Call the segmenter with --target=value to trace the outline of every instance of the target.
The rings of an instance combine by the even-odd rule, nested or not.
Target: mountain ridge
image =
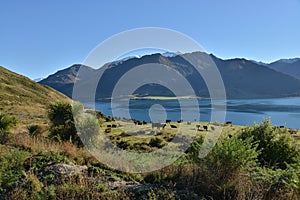
[[[300,96],[300,81],[298,78],[284,72],[271,67],[267,63],[267,66],[260,64],[257,62],[241,58],[223,59],[219,58],[212,54],[209,55],[202,52],[191,52],[190,54],[195,56],[196,60],[199,56],[199,63],[201,63],[200,57],[207,56],[214,61],[220,72],[224,82],[227,96],[229,98],[272,98],[281,97]],[[169,57],[164,56],[160,53],[145,55],[139,58],[131,58],[119,63],[109,63],[98,69],[93,69],[87,66],[83,66],[86,68],[85,77],[92,77],[101,70],[106,70],[100,80],[104,83],[105,87],[97,88],[96,99],[105,98],[111,96],[113,88],[119,79],[124,74],[136,66],[144,64],[157,63],[170,66],[172,68],[178,71],[190,82],[196,92],[197,96],[204,97],[209,97],[208,91],[204,81],[199,74],[190,64],[190,63],[183,59],[186,54]],[[47,78],[39,82],[39,83],[47,85],[65,94],[70,97],[72,96],[72,89],[75,81],[84,82],[81,80],[75,80],[76,69],[72,75],[72,73],[61,74],[65,71],[61,70],[54,74],[62,76],[60,84],[56,84],[57,79],[51,80]],[[148,85],[136,91],[136,95],[143,96],[152,94],[153,95],[164,96],[175,95],[159,86],[155,86],[155,87]],[[73,77],[72,81],[61,81],[65,79],[67,80],[70,75]],[[74,64],[70,67],[63,70],[73,68]]]
[[[300,58],[294,58],[292,59],[281,59],[277,61],[273,62],[268,65],[268,67],[277,71],[287,74],[296,78],[300,80]]]

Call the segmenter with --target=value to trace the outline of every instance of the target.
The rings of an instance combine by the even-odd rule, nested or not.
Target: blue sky
[[[222,58],[242,57],[259,61],[270,62],[282,58],[300,57],[300,0],[218,0],[196,0],[184,1],[158,0],[144,1],[138,0],[117,1],[113,0],[105,1],[53,0],[49,1],[31,0],[8,0],[10,1],[0,0],[0,65],[31,78],[45,77],[50,74],[76,63],[82,63],[90,51],[101,42],[113,35],[132,28],[151,27],[160,27],[172,29],[184,33],[197,41],[206,51]]]

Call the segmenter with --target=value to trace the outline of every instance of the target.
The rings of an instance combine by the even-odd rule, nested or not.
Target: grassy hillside
[[[34,120],[34,122],[41,121],[46,121],[46,116],[47,108],[49,104],[57,101],[71,101],[69,98],[62,94],[49,87],[38,84],[28,78],[10,71],[0,66],[0,111],[5,111],[10,114],[16,115],[21,123],[25,124],[30,123]]]

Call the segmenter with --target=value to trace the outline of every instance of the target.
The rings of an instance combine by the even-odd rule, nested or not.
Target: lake
[[[226,100],[227,106],[225,121],[232,121],[233,124],[242,125],[253,125],[255,121],[258,123],[265,119],[270,117],[273,124],[278,126],[283,125],[290,128],[300,129],[300,98],[278,98],[276,99],[248,99]],[[132,119],[137,119],[141,121],[163,121],[167,119],[174,121],[180,120],[182,111],[188,113],[192,116],[196,111],[200,111],[200,117],[199,121],[211,121],[211,115],[212,109],[210,100],[198,100],[199,110],[197,110],[191,100],[187,99],[181,100],[185,103],[180,107],[178,100],[160,100],[145,99],[141,100],[130,100],[129,105],[129,113]],[[127,109],[126,102],[122,101],[116,102],[113,107],[115,111],[112,111],[111,101],[99,101],[95,103],[95,109],[99,110],[106,115],[116,117],[123,117],[128,116],[124,114]],[[86,106],[91,107],[92,103],[85,103]]]

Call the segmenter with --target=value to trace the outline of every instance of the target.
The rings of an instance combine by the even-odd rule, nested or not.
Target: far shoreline
[[[98,101],[110,101],[114,99],[119,101],[134,100],[171,100],[188,99],[207,100],[211,100],[211,98],[209,97],[188,96],[181,96],[177,97],[171,96],[136,96],[132,95],[128,97],[113,98],[109,97],[105,98],[99,98],[95,100]],[[272,99],[289,99],[300,98],[300,96],[288,96],[284,97],[264,97],[258,98],[260,97],[254,98],[233,98],[217,99],[214,100],[256,100],[254,99],[260,100],[267,99],[265,100]]]

